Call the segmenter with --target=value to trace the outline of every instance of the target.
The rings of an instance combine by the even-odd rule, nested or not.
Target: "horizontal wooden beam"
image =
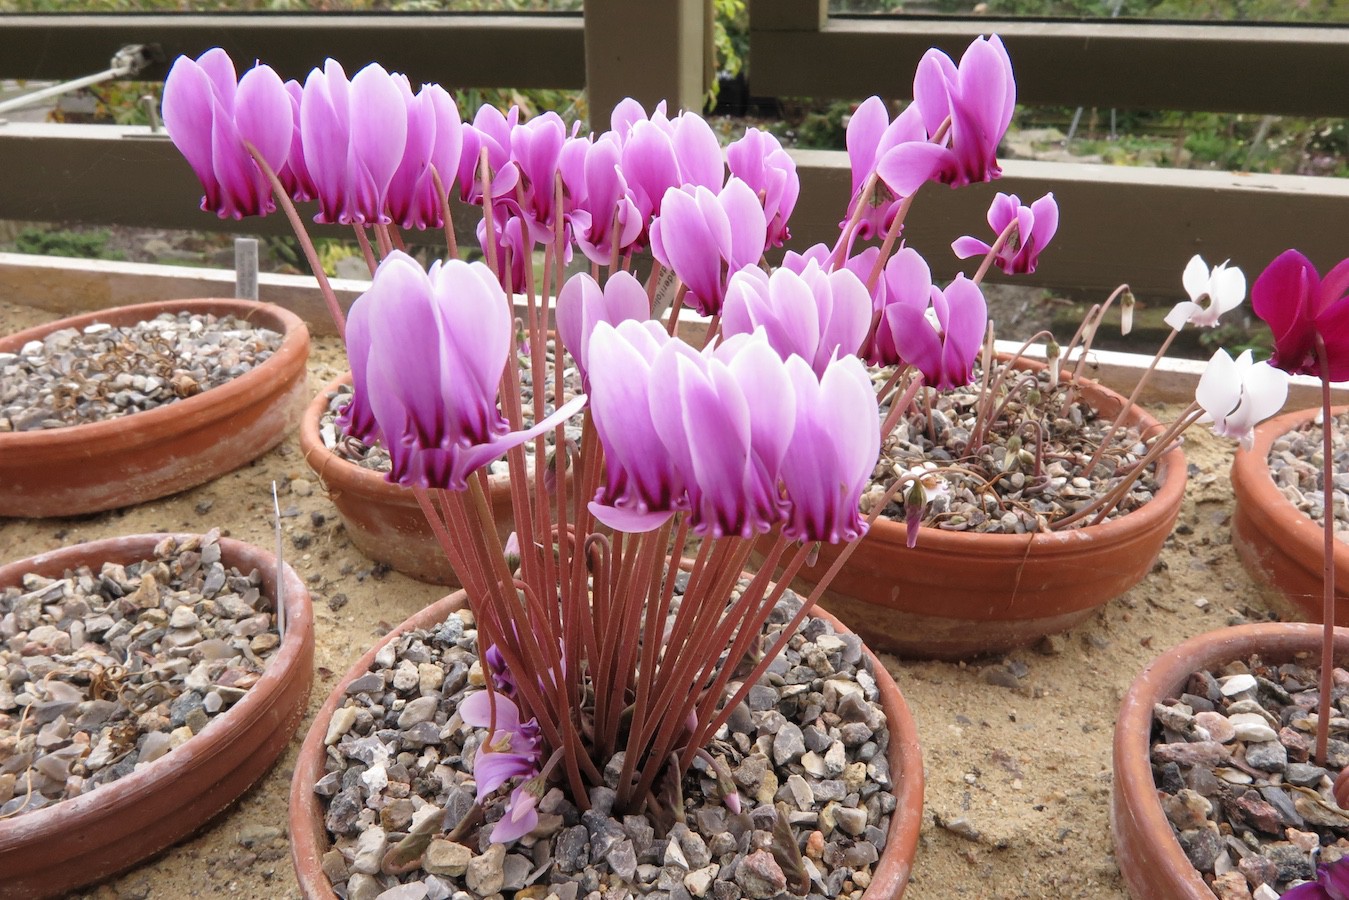
[[[977,261],[961,262],[948,250],[952,241],[965,233],[987,238],[986,209],[997,191],[1016,194],[1026,203],[1052,190],[1062,213],[1058,232],[1034,274],[1011,279],[1016,283],[1068,289],[1107,290],[1127,281],[1140,296],[1173,297],[1180,291],[1180,276],[1189,257],[1199,252],[1212,264],[1229,259],[1252,276],[1289,246],[1300,248],[1324,271],[1349,253],[1343,232],[1329,224],[1349,221],[1349,180],[1342,179],[1010,160],[1004,162],[1001,180],[954,190],[934,183],[921,188],[905,226],[905,239],[925,256],[937,277],[972,270]],[[841,152],[794,151],[802,183],[801,196],[791,222],[794,248],[835,240],[851,186],[847,157]],[[998,274],[988,280],[1009,280]]]
[[[66,259],[0,253],[0,295],[21,305],[48,310],[54,317],[72,315],[139,302],[233,295],[234,272],[227,270],[106,261]],[[330,318],[312,277],[264,274],[259,277],[260,299],[291,309],[304,320],[313,334],[334,334]],[[1186,359],[1162,359],[1140,398],[1147,403],[1189,403],[1206,363]],[[1151,363],[1151,355],[1095,350],[1089,355],[1085,375],[1127,395]],[[1301,375],[1292,380],[1286,410],[1319,404],[1319,381]],[[365,280],[332,279],[332,284],[344,308],[369,286]],[[681,314],[680,334],[694,341],[705,321],[693,316],[687,308]],[[1334,402],[1340,404],[1349,399],[1348,385],[1337,385]],[[1010,353],[1020,348],[1019,342],[999,341],[998,350]],[[1026,354],[1032,358],[1043,359],[1043,345],[1033,345]]]
[[[300,79],[329,57],[339,60],[350,73],[372,61],[406,74],[415,82],[437,82],[449,89],[467,87],[583,88],[585,81],[583,20],[579,14],[289,14],[42,14],[0,15],[0,78],[35,79],[68,79],[103,70],[120,47],[130,44],[157,44],[164,62],[143,74],[145,80],[161,79],[177,55],[197,56],[215,45],[225,48],[241,68],[256,59],[273,66],[283,77]]]
[[[1009,160],[1000,181],[956,190],[929,184],[918,195],[906,228],[906,239],[926,255],[938,276],[949,277],[962,268],[946,248],[960,234],[984,232],[986,208],[997,190],[1016,194],[1026,201],[1053,190],[1061,207],[1061,229],[1034,274],[1017,282],[1058,288],[1107,289],[1127,280],[1139,294],[1170,297],[1179,290],[1179,275],[1190,255],[1201,252],[1211,263],[1229,259],[1252,273],[1288,246],[1297,246],[1325,270],[1347,253],[1342,234],[1327,223],[1349,221],[1349,180]],[[265,234],[289,234],[283,216],[224,221],[197,208],[202,191],[189,167],[169,141],[136,127],[12,123],[0,126],[0,171],[24,174],[9,180],[0,195],[0,220],[55,221]],[[791,223],[795,249],[835,239],[851,185],[846,155],[838,152],[794,151],[802,182],[801,197]],[[476,210],[464,208],[456,220],[466,242],[473,242]],[[348,236],[348,228],[316,228],[317,235]]]
[[[829,17],[821,28],[784,29],[773,16],[774,27],[756,28],[753,12],[774,0],[757,0],[751,12],[752,92],[759,96],[858,99],[874,94],[890,98],[911,98],[914,67],[928,49],[935,46],[956,58],[976,35],[998,33],[1008,47],[1018,82],[1018,101],[1025,104],[1259,113],[1307,116],[1349,116],[1349,92],[1329,87],[1349,83],[1349,27],[1233,23],[1229,24],[1048,21],[985,18]]]

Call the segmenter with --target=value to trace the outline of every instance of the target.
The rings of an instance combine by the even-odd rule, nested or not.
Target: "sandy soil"
[[[1168,541],[1159,564],[1146,581],[1049,646],[962,664],[886,660],[917,718],[927,774],[925,825],[908,897],[920,898],[1111,898],[1125,894],[1113,857],[1108,820],[1112,728],[1119,699],[1135,675],[1154,655],[1188,636],[1228,624],[1235,617],[1268,616],[1229,543],[1230,500],[1226,477],[1232,447],[1195,428],[1187,446],[1191,477],[1178,531]],[[330,503],[305,467],[295,436],[247,467],[191,491],[130,509],[76,519],[6,520],[0,526],[0,559],[8,561],[68,544],[122,534],[220,527],[235,538],[272,546],[270,481],[281,484],[282,507],[299,513],[286,519],[287,559],[309,583],[316,612],[317,670],[310,711],[316,709],[337,678],[376,637],[442,593],[394,573],[379,576],[350,545]],[[263,780],[203,833],[81,897],[167,900],[192,897],[287,898],[298,895],[284,838],[247,847],[239,839],[260,826],[286,829],[286,797],[295,754],[308,720],[289,750]],[[334,339],[319,339],[310,362],[310,388],[316,390],[346,364]],[[0,334],[54,318],[44,312],[0,302]],[[1011,688],[995,684],[988,671],[1012,659],[1027,669]],[[964,816],[978,836],[958,836],[936,822]],[[302,534],[313,539],[303,550],[293,543]],[[313,525],[313,512],[328,517],[322,526]]]

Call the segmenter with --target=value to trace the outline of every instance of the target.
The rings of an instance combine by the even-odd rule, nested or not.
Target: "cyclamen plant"
[[[618,769],[616,810],[677,814],[680,780],[697,761],[735,810],[739,801],[722,765],[703,750],[777,655],[856,545],[846,546],[774,644],[762,647],[761,631],[782,593],[821,542],[855,543],[893,495],[903,492],[906,511],[940,489],[939,474],[925,468],[898,474],[864,519],[858,502],[873,475],[881,442],[924,391],[965,386],[980,370],[991,399],[991,329],[980,283],[993,265],[1008,273],[1031,272],[1059,227],[1056,201],[999,194],[988,212],[989,240],[965,236],[952,247],[961,258],[983,256],[975,273],[939,287],[922,255],[899,240],[916,194],[928,181],[958,187],[999,177],[996,149],[1011,119],[1016,87],[1006,50],[995,35],[973,41],[958,63],[934,49],[918,65],[912,102],[893,120],[877,97],[860,105],[847,130],[854,187],[836,244],[787,253],[782,268],[769,271],[763,254],[786,241],[799,187],[795,164],[772,135],[752,129],[724,150],[702,118],[621,102],[605,132],[583,135],[549,112],[522,123],[517,112],[484,107],[464,123],[450,93],[371,65],[351,78],[332,60],[297,84],[258,64],[240,79],[224,50],[177,60],[165,84],[164,117],[169,133],[203,183],[202,208],[236,218],[283,209],[294,227],[347,347],[355,391],[341,422],[349,434],[384,446],[393,461],[389,479],[412,490],[465,588],[490,678],[460,710],[466,722],[488,730],[473,766],[494,841],[514,840],[535,827],[537,798],[558,782],[582,810],[606,769]],[[350,225],[365,251],[373,282],[344,318],[294,204],[313,200],[317,221]],[[1214,380],[1200,401],[1221,429],[1236,433],[1272,395],[1244,356],[1233,363],[1249,384]],[[487,498],[487,464],[506,456],[516,534],[503,548]],[[452,196],[482,207],[478,262],[460,260],[450,202]],[[427,269],[406,252],[400,229],[444,229],[447,256]],[[1227,304],[1228,276],[1191,299],[1204,317]],[[890,400],[885,420],[865,362],[894,369],[879,391]],[[697,339],[679,313],[685,305],[708,320]],[[745,576],[751,549],[766,536],[761,566]],[[569,442],[564,422],[581,416],[580,444]],[[534,393],[527,411],[520,382],[526,367]],[[984,429],[998,412],[990,398],[980,408]],[[574,365],[583,390],[570,389],[563,373]],[[672,596],[680,569],[688,574],[681,601]]]

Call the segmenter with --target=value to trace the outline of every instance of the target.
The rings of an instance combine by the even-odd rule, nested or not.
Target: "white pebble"
[[[1254,675],[1244,673],[1218,679],[1221,693],[1225,696],[1232,696],[1246,691],[1253,690],[1258,686]]]

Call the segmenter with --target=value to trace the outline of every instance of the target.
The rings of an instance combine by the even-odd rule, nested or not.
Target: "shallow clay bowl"
[[[124,871],[193,833],[223,811],[264,774],[289,743],[305,712],[313,674],[314,632],[310,597],[300,577],[287,565],[283,576],[286,634],[262,676],[241,699],[184,744],[126,776],[80,796],[0,822],[0,900],[21,900],[57,896]],[[84,564],[96,570],[105,562],[127,564],[154,557],[153,548],[166,537],[161,533],[100,540],[43,554],[0,567],[0,589],[17,583],[29,571],[53,578]],[[275,598],[277,583],[276,558],[255,546],[221,537],[222,565],[261,572],[265,593]]]
[[[282,345],[263,363],[224,384],[189,397],[131,415],[67,427],[0,433],[0,516],[23,517],[69,516],[103,511],[155,499],[201,484],[235,469],[277,445],[298,420],[304,403],[309,334],[300,317],[275,305],[233,299],[196,299],[159,302],[114,308],[56,321],[0,338],[0,352],[16,352],[25,344],[67,327],[82,330],[93,323],[128,325],[150,320],[164,312],[227,315],[282,333]]]

